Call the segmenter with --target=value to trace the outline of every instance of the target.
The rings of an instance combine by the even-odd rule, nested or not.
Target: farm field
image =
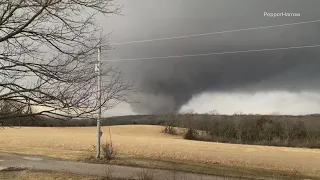
[[[230,144],[184,140],[178,136],[174,136],[162,133],[164,126],[140,125],[124,125],[122,126],[111,126],[112,140],[118,156],[124,158],[136,157],[150,159],[163,159],[180,162],[189,162],[201,164],[214,164],[224,166],[234,166],[252,168],[260,168],[272,170],[279,170],[302,173],[306,175],[320,176],[320,149],[313,149],[293,148],[262,146]],[[94,155],[94,151],[93,147],[96,143],[96,127],[23,127],[21,128],[8,128],[1,130],[0,151],[39,155],[58,158],[74,160],[79,160],[84,159],[90,155]],[[103,134],[102,139],[102,143],[109,138],[108,127],[102,127]]]

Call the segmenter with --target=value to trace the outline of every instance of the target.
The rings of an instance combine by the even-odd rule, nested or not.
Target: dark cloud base
[[[224,55],[202,56],[195,57],[130,61],[113,63],[123,71],[127,79],[135,82],[137,87],[143,92],[133,96],[141,103],[131,105],[137,113],[152,114],[159,114],[171,112],[176,112],[194,96],[206,92],[237,92],[246,93],[277,90],[292,91],[319,91],[320,73],[320,48],[309,48],[307,49],[299,49],[259,52],[243,53]],[[190,3],[180,3],[169,12],[154,12],[159,16],[163,13],[167,13],[165,18],[157,18],[150,14],[140,17],[143,13],[142,4],[130,4],[134,15],[134,7],[139,7],[138,18],[129,19],[130,23],[124,21],[117,36],[126,35],[127,40],[146,39],[227,30],[313,20],[320,19],[320,14],[317,8],[320,2],[291,0],[286,2],[272,1],[245,1],[238,3],[236,9],[228,5],[235,1],[207,1],[202,5],[198,2],[195,7],[189,5],[196,1],[187,0]],[[282,27],[240,32],[180,39],[172,41],[162,41],[121,46],[112,51],[110,55],[113,59],[163,56],[192,54],[259,49],[288,47],[320,44],[320,23]],[[282,11],[291,12],[301,12],[302,18],[278,18],[272,19],[263,17],[263,11],[274,12]],[[194,7],[208,11],[197,14]],[[175,8],[180,10],[174,13]],[[208,8],[210,3],[213,8]],[[167,18],[171,16],[176,18]]]
[[[320,67],[320,62],[318,57],[320,48],[317,50],[293,50],[275,53],[271,56],[267,53],[262,53],[235,55],[229,55],[221,57],[205,57],[195,60],[191,58],[182,61],[176,60],[180,63],[170,61],[164,62],[145,62],[140,64],[139,70],[143,77],[138,79],[139,83],[136,85],[145,92],[137,97],[141,102],[138,104],[133,105],[135,111],[139,113],[144,113],[159,114],[171,112],[176,112],[194,96],[204,92],[233,92],[233,91],[246,93],[264,91],[280,90],[293,91],[298,91],[309,90],[318,91],[320,72],[318,68]],[[165,71],[172,68],[176,70],[171,73]],[[156,73],[156,71],[162,72],[162,74]]]

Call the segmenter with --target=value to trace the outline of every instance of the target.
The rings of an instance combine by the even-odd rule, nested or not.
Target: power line
[[[218,55],[230,54],[243,53],[257,52],[270,51],[283,50],[296,49],[311,48],[320,47],[320,44],[316,45],[302,46],[298,46],[279,48],[261,49],[252,50],[236,51],[217,52],[213,53],[196,54],[186,55],[181,55],[169,56],[165,56],[141,58],[124,59],[120,59],[106,60],[104,61],[110,61],[114,62],[119,61],[132,61],[143,60],[162,59],[176,58],[191,57],[201,56]]]
[[[220,31],[208,33],[197,34],[181,36],[168,37],[164,38],[150,39],[144,40],[130,41],[124,42],[112,43],[109,45],[119,45],[130,44],[148,42],[157,41],[168,40],[185,38],[192,37],[202,36],[209,35],[226,33],[231,32],[235,32],[252,30],[263,29],[275,27],[279,27],[296,25],[320,22],[320,18],[319,20],[305,21],[293,23],[284,24],[265,26],[257,27],[240,29],[232,30]]]

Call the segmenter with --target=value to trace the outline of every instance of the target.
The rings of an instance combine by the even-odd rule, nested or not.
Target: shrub
[[[184,136],[184,139],[191,140],[195,140],[196,138],[196,130],[190,129],[188,129]]]
[[[106,143],[101,145],[102,152],[103,154],[103,158],[106,160],[111,160],[115,158],[116,152],[113,146],[112,147],[112,143],[108,143],[106,140]]]
[[[164,130],[162,131],[165,133],[173,135],[177,135],[178,134],[176,129],[172,126],[166,126]]]

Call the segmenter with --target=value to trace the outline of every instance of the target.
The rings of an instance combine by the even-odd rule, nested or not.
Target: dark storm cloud
[[[135,81],[138,88],[145,92],[134,95],[141,103],[134,105],[134,110],[140,113],[163,113],[171,111],[177,111],[195,95],[205,92],[229,92],[233,91],[246,93],[275,90],[306,91],[318,91],[319,85],[320,73],[318,69],[320,65],[319,57],[320,48],[311,48],[309,49],[301,49],[247,53],[191,57],[117,62],[113,64],[121,69],[129,80]],[[106,24],[115,26],[112,41],[126,41],[193,34],[271,25],[320,19],[320,13],[316,11],[320,4],[318,1],[298,1],[288,0],[279,2],[275,1],[247,0],[237,1],[215,1],[211,0],[195,1],[191,0],[175,1],[139,1],[124,1],[124,16]],[[122,45],[111,51],[108,58],[113,59],[148,57],[192,54],[272,48],[320,44],[320,23],[308,24],[221,34],[155,42]],[[301,17],[290,17],[268,18],[263,16],[264,11],[271,12],[281,12],[300,13]]]

